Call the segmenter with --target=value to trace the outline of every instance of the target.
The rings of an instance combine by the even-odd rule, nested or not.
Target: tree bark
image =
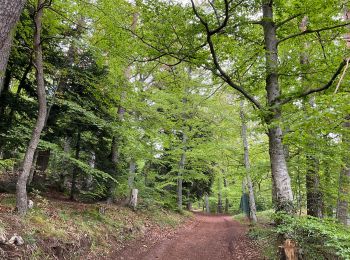
[[[217,212],[220,214],[224,212],[223,211],[222,196],[221,185],[219,185],[218,198]]]
[[[281,94],[278,75],[278,55],[276,31],[276,27],[273,18],[273,1],[269,0],[262,0],[263,4],[262,3],[263,18],[262,23],[264,31],[264,37],[266,64],[266,85],[267,101],[269,109],[269,114],[264,118],[268,126],[269,150],[271,169],[276,195],[276,204],[275,206],[277,211],[284,211],[288,213],[293,213],[293,196],[290,177],[288,173],[282,140],[283,133],[279,123],[281,116],[281,111],[280,100]]]
[[[227,195],[226,193],[225,200],[225,213],[227,214],[229,210],[229,200],[227,196]],[[224,176],[224,188],[227,188],[227,180]]]
[[[205,194],[205,209],[206,213],[208,213],[209,215],[210,211],[209,198],[208,194]]]
[[[240,104],[241,108],[240,115],[242,123],[242,127],[241,134],[243,143],[244,153],[244,161],[246,172],[246,176],[249,195],[250,218],[250,219],[253,223],[257,223],[256,208],[255,199],[254,195],[254,191],[250,175],[250,170],[249,147],[247,137],[247,128],[245,116],[243,109],[243,102],[242,100]]]
[[[129,163],[129,170],[128,185],[130,189],[133,189],[134,188],[134,184],[136,171],[136,163],[134,158],[131,158],[131,159]]]
[[[118,142],[116,136],[114,136],[112,137],[111,150],[111,157],[112,167],[111,172],[114,173],[115,176],[118,170],[119,155],[119,151]],[[114,199],[114,194],[116,186],[115,182],[111,182],[109,185],[108,192],[107,204],[109,204],[113,203]],[[119,109],[118,112],[119,114]]]
[[[131,189],[130,194],[129,207],[130,207],[134,210],[136,210],[137,206],[138,196],[138,189],[133,189],[135,188]]]
[[[0,0],[0,60],[0,96],[1,96],[4,83],[5,74],[10,53],[11,49],[13,35],[14,33],[14,29],[19,19],[22,12],[23,7],[26,1],[24,0]]]
[[[88,191],[91,190],[92,185],[93,181],[93,177],[90,173],[88,176],[87,175],[84,181],[84,189]],[[90,167],[94,169],[95,168],[96,160],[96,155],[94,151],[92,151],[90,155],[90,158],[88,163]]]
[[[46,116],[47,108],[46,95],[44,82],[43,61],[41,42],[41,34],[42,22],[43,10],[42,6],[43,0],[38,0],[37,11],[34,20],[35,24],[34,41],[34,49],[36,73],[37,89],[38,100],[39,104],[39,108],[37,120],[27,149],[25,155],[19,175],[16,187],[16,204],[17,210],[20,215],[25,215],[27,211],[27,193],[26,186],[28,178],[32,164],[35,151],[39,142],[41,132],[44,126]]]

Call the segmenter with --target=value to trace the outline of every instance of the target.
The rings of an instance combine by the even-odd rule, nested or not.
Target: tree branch
[[[276,24],[276,28],[278,28],[282,26],[292,20],[304,14],[302,13],[298,13],[300,14],[296,14],[290,17],[285,20],[280,22],[281,23]]]
[[[224,80],[227,84],[233,88],[238,91],[251,102],[259,109],[263,109],[260,103],[242,87],[232,81],[231,77],[224,71],[219,63],[213,42],[212,41],[212,35],[218,32],[226,26],[228,20],[228,16],[225,17],[226,23],[225,20],[222,24],[222,25],[211,31],[209,28],[208,24],[199,14],[197,10],[193,1],[194,0],[191,0],[192,6],[193,11],[195,15],[200,21],[205,28],[206,30],[207,38],[207,42],[209,46],[211,55],[216,69],[219,73],[216,73],[220,78]],[[225,0],[225,8],[228,12],[228,4],[227,0]]]
[[[305,97],[313,93],[320,92],[326,90],[332,86],[334,82],[337,77],[341,72],[343,68],[346,64],[346,60],[343,60],[340,64],[336,71],[331,78],[324,86],[317,88],[308,90],[302,93],[295,93],[292,96],[285,99],[281,100],[280,105],[286,104],[287,103],[295,99]]]
[[[330,30],[342,27],[349,25],[350,25],[350,22],[346,22],[348,23],[339,24],[334,26],[326,27],[318,29],[313,30],[311,29],[306,30],[302,32],[290,35],[278,41],[278,45],[279,44],[287,40],[301,36],[307,34],[314,33],[318,33],[323,31]]]

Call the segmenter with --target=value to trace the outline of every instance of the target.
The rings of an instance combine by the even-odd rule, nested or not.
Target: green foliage
[[[319,219],[311,217],[295,217],[282,213],[274,215],[274,218],[277,223],[282,223],[274,230],[279,234],[286,235],[296,241],[304,258],[309,259],[327,259],[333,256],[338,256],[342,259],[350,259],[350,235],[349,228],[338,223],[333,219]]]

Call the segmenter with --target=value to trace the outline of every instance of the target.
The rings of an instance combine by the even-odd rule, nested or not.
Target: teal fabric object
[[[242,198],[241,196],[240,209],[249,219],[250,215],[249,198],[249,196],[247,193],[243,193]]]

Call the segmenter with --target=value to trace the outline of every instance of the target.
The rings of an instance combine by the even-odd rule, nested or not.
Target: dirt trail
[[[256,260],[263,259],[259,255],[258,251],[246,236],[247,229],[238,222],[233,220],[231,216],[218,216],[204,215],[196,214],[195,224],[188,228],[179,230],[178,233],[170,237],[166,237],[151,246],[143,245],[135,245],[127,249],[119,254],[115,259],[133,260],[152,260],[156,259],[161,260],[229,260],[238,259],[247,260],[252,259]]]

